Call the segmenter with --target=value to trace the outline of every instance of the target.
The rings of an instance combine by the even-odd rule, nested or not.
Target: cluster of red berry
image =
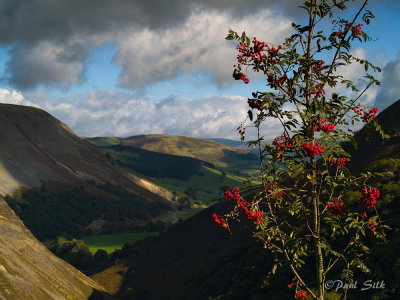
[[[283,84],[286,80],[287,79],[286,76],[281,76],[277,77],[274,75],[271,74],[267,76],[267,80],[271,88],[275,88]]]
[[[252,61],[256,64],[260,64],[266,61],[267,60],[267,56],[263,53],[264,49],[264,48],[268,47],[267,43],[259,41],[258,41],[256,37],[254,37],[252,43],[253,41],[254,46],[252,48],[249,44],[245,43],[241,43],[237,46],[237,50],[242,54],[237,55],[238,62],[244,64],[249,63]]]
[[[343,167],[346,163],[348,159],[346,158],[342,158],[338,157],[340,158],[333,158],[328,160],[328,163],[330,166],[337,165],[337,166],[339,169]]]
[[[244,83],[248,84],[250,81],[246,74],[245,74],[241,72],[241,69],[240,64],[238,67],[234,69],[233,76],[234,79],[237,80],[243,80],[244,82]]]
[[[358,107],[352,107],[353,111],[357,114],[361,116],[363,121],[366,122],[370,121],[368,120],[377,116],[378,109],[377,107],[373,107],[367,111],[364,106],[360,106]]]
[[[245,201],[238,201],[237,203],[238,205],[242,210],[243,215],[249,220],[251,220],[255,222],[255,224],[259,224],[261,223],[263,219],[262,215],[260,211],[254,211],[250,209],[249,210],[250,205],[251,204]]]
[[[326,119],[320,119],[318,125],[314,127],[315,131],[323,131],[327,133],[332,133],[335,126],[334,124],[330,122]]]
[[[309,144],[307,141],[306,143],[302,145],[302,150],[305,156],[312,158],[316,157],[315,156],[323,153],[325,148],[324,146],[318,146],[313,144]]]
[[[298,290],[295,295],[295,298],[298,299],[306,299],[308,297],[308,293],[307,290]]]
[[[276,158],[280,157],[283,153],[289,150],[295,146],[291,140],[286,137],[282,135],[282,136],[277,137],[273,140],[272,144],[276,147],[275,152],[274,150],[272,154],[275,159]]]
[[[361,204],[366,208],[371,208],[375,206],[380,195],[380,191],[376,188],[374,187],[370,187],[368,188],[363,188],[362,191],[363,197],[362,202]]]
[[[249,208],[251,204],[243,200],[242,199],[239,188],[235,187],[229,189],[227,186],[224,191],[224,199],[236,202],[237,204],[242,210],[243,215],[249,220],[250,220],[254,221],[257,225],[261,223],[263,219],[262,215],[260,211],[254,211]]]
[[[224,190],[224,199],[227,200],[236,201],[237,203],[241,197],[239,188],[235,187],[234,187],[230,189],[229,190],[227,185],[226,188]]]
[[[247,76],[241,72],[241,64],[247,64],[254,63],[256,66],[264,63],[275,64],[275,56],[277,56],[279,51],[284,48],[280,44],[277,48],[270,46],[264,42],[258,41],[256,37],[254,37],[252,42],[253,46],[244,42],[239,44],[236,49],[241,53],[237,55],[237,59],[239,64],[237,68],[234,69],[233,76],[234,80],[243,80],[246,84],[250,82]],[[268,55],[264,54],[267,50]]]
[[[343,201],[340,197],[336,197],[332,199],[332,202],[327,202],[327,206],[326,206],[328,211],[335,216],[341,216],[345,213],[346,213],[348,209],[346,205],[345,205]]]
[[[318,74],[320,74],[326,67],[324,66],[325,62],[324,60],[317,60],[315,64],[311,67],[314,72]]]
[[[308,294],[307,290],[303,290],[298,288],[304,286],[297,280],[296,276],[292,278],[292,283],[288,284],[288,288],[290,289],[295,287],[296,286],[295,298],[298,299],[306,299],[308,295]]]
[[[221,217],[214,213],[212,216],[213,216],[214,220],[215,223],[222,227],[226,229],[227,227],[228,229],[228,224],[225,218]]]
[[[270,182],[266,180],[264,182],[264,186],[266,189],[267,196],[272,199],[278,201],[282,200],[282,197],[284,193],[282,190],[278,190],[278,185]]]
[[[376,228],[377,222],[373,221],[368,221],[368,226],[371,231],[371,232],[375,234],[376,230]],[[364,212],[360,215],[364,218],[367,218],[368,217],[366,212]]]
[[[273,47],[271,47],[267,50],[270,56],[274,56],[277,55],[280,50],[284,48],[282,47],[284,46],[280,45],[276,48],[272,46]]]
[[[316,95],[316,97],[320,97],[324,96],[326,92],[325,89],[317,87],[315,88],[311,88],[309,92],[309,93],[306,91],[304,91],[303,96],[306,97],[309,95]]]
[[[376,227],[377,223],[373,221],[369,222],[369,228],[373,234],[374,233],[376,232]]]
[[[333,32],[332,35],[338,37],[338,38],[342,38],[343,36],[343,34],[342,33],[338,31],[339,32]]]
[[[363,118],[364,122],[368,122],[369,119],[374,118],[377,116],[378,108],[376,107],[372,107],[368,112],[364,112],[364,116]]]
[[[346,26],[346,30],[351,30],[352,32],[352,37],[354,38],[356,38],[361,34],[362,30],[362,26],[365,24],[360,23],[357,25],[353,25],[353,23],[347,23]]]

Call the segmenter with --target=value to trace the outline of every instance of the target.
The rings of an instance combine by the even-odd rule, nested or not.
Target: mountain
[[[75,135],[67,126],[46,112],[37,108],[5,104],[0,104],[0,139],[2,143],[0,150],[0,193],[6,195],[6,200],[35,235],[41,238],[53,238],[64,232],[75,235],[88,228],[103,227],[107,224],[118,226],[134,222],[138,224],[148,222],[154,217],[173,208],[175,196],[170,192],[154,184],[139,174],[115,164],[93,145]]]
[[[111,299],[104,292],[104,288],[62,260],[58,258],[43,246],[30,232],[2,198],[0,199],[0,298],[10,300],[32,299],[33,300],[69,299],[73,300],[92,299]]]
[[[119,292],[120,299],[237,299],[292,299],[293,295],[288,292],[287,285],[291,277],[285,269],[270,280],[270,286],[263,286],[263,279],[271,266],[272,257],[251,238],[252,226],[245,221],[238,225],[232,222],[232,235],[215,225],[211,217],[212,213],[223,214],[228,210],[229,204],[222,201],[186,220],[177,224],[159,236],[138,244],[126,246],[120,256],[125,257],[128,270],[123,287]],[[381,219],[393,229],[387,231],[387,243],[371,238],[367,241],[372,253],[368,258],[367,265],[373,272],[364,275],[356,273],[360,283],[367,280],[383,280],[387,287],[383,290],[357,291],[349,291],[349,299],[400,299],[400,218],[399,201],[400,197],[399,128],[400,100],[379,114],[378,121],[390,138],[383,140],[375,133],[370,134],[370,144],[362,140],[367,136],[368,126],[359,131],[355,136],[360,146],[358,150],[352,150],[352,158],[350,167],[366,170],[392,171],[393,175],[375,179],[373,184],[382,192],[377,204]],[[340,278],[340,274],[331,274],[332,278]],[[338,295],[330,295],[330,299],[338,299]]]
[[[151,151],[175,155],[190,157],[223,167],[234,165],[246,162],[249,163],[253,163],[257,162],[257,158],[255,155],[243,150],[238,149],[213,141],[191,137],[170,135],[154,134],[150,135],[143,135],[133,136],[126,138],[115,138],[103,137],[87,138],[87,140],[95,145],[102,146],[120,145],[131,146]]]
[[[0,193],[4,194],[13,192],[22,186],[29,187],[40,186],[43,181],[49,180],[67,183],[84,181],[91,179],[102,183],[107,182],[120,185],[150,198],[159,198],[167,195],[162,195],[165,191],[158,188],[136,174],[111,164],[97,148],[77,136],[63,123],[56,119],[46,112],[37,108],[6,104],[0,104],[0,139],[2,143],[0,150],[0,158],[1,162],[0,177],[1,182]]]

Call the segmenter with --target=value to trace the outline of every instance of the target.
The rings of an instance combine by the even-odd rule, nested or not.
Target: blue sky
[[[261,40],[279,44],[291,31],[291,22],[302,22],[302,10],[295,7],[300,0],[283,1],[271,0],[217,0],[156,1],[122,0],[58,0],[2,0],[0,4],[1,21],[0,26],[0,102],[35,106],[44,109],[65,123],[80,136],[129,136],[139,134],[162,133],[203,137],[220,137],[238,139],[236,128],[246,115],[246,100],[254,90],[265,90],[265,78],[248,72],[252,82],[248,85],[233,80],[232,73],[236,55],[234,45],[224,39],[229,28],[239,31],[245,30],[251,36],[256,36]],[[371,90],[363,102],[383,108],[400,98],[400,37],[400,0],[372,0],[369,7],[377,17],[366,29],[376,41],[354,45],[353,51],[382,67],[382,86]],[[270,138],[279,133],[279,127],[272,121],[267,124],[265,135]],[[362,75],[360,68],[352,68],[345,73],[351,78]],[[362,1],[356,0],[354,5],[359,5]]]

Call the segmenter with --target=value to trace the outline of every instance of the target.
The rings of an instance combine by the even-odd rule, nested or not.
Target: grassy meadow
[[[86,236],[83,240],[88,247],[91,253],[94,254],[97,250],[102,249],[108,252],[109,254],[113,252],[118,249],[121,249],[125,243],[133,243],[144,239],[149,236],[157,235],[159,232],[140,232],[136,233],[119,233],[100,235],[96,235]]]

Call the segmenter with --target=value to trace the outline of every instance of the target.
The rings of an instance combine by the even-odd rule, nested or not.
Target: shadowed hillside
[[[351,167],[356,171],[361,171],[365,169],[373,170],[382,172],[387,171],[400,170],[400,120],[399,116],[400,112],[400,99],[379,114],[377,118],[384,131],[388,136],[388,138],[384,139],[369,124],[356,133],[354,137],[358,145],[358,149],[356,150],[349,144],[345,145],[345,148],[349,150],[353,157],[350,163]],[[384,164],[385,167],[382,166],[377,169],[379,164]]]

